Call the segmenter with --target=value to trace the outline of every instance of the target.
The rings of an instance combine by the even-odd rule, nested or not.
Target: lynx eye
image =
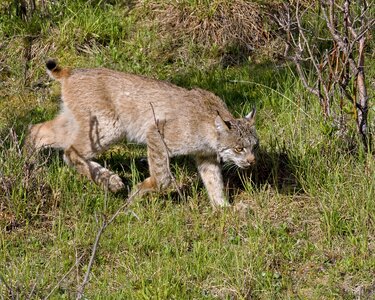
[[[234,148],[234,150],[236,153],[240,153],[244,151],[244,148],[242,147],[238,147]]]

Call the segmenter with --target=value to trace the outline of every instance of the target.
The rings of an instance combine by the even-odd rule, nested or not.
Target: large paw
[[[211,201],[211,205],[215,210],[218,209],[222,209],[227,207],[231,207],[231,204],[225,199],[221,199],[218,201],[219,200],[213,201]]]
[[[116,174],[111,174],[108,179],[108,189],[112,192],[116,192],[124,188],[125,186],[120,177]]]

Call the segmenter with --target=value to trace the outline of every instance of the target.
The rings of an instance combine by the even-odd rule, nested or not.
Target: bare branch
[[[108,225],[106,221],[104,220],[101,227],[99,229],[96,236],[95,241],[93,245],[90,258],[85,275],[85,276],[82,283],[78,289],[77,295],[76,299],[80,299],[83,297],[84,293],[85,286],[86,286],[89,280],[90,275],[91,271],[93,265],[100,239],[105,229]]]
[[[330,1],[330,5],[329,10],[330,14],[328,18],[326,10],[324,7],[325,6],[323,3],[323,8],[322,10],[324,18],[326,21],[327,26],[334,40],[338,45],[341,51],[345,53],[347,61],[348,61],[351,68],[354,72],[355,72],[357,68],[356,64],[354,60],[351,56],[350,54],[352,51],[352,46],[348,44],[350,43],[348,41],[348,37],[344,38],[337,33],[337,29],[334,20],[334,13],[332,1],[333,2],[335,1],[331,0]]]
[[[368,4],[366,0],[362,0],[362,5],[361,14],[359,15],[354,18],[353,24],[357,23],[359,20],[363,20],[364,17],[372,7],[373,5],[374,7],[374,3],[372,3]]]
[[[319,97],[320,93],[318,89],[312,87],[308,84],[307,79],[301,65],[299,60],[297,59],[299,58],[294,58],[294,60],[293,60],[296,66],[297,70],[298,73],[301,79],[302,83],[307,90],[318,97]]]
[[[0,283],[3,283],[6,288],[7,289],[9,294],[11,295],[11,299],[13,300],[14,299],[18,299],[18,297],[15,293],[13,289],[7,282],[2,274],[0,272]]]
[[[360,27],[362,27],[361,31],[357,34],[356,33],[356,38],[352,41],[350,45],[350,49],[353,49],[355,45],[360,39],[366,35],[369,30],[373,29],[373,28],[375,25],[375,19],[373,19],[367,22],[369,23]]]
[[[306,37],[304,33],[304,30],[301,24],[299,9],[299,2],[297,2],[296,11],[296,19],[298,27],[299,35],[302,39],[307,50],[309,57],[309,58],[313,65],[316,71],[319,80],[318,81],[318,94],[317,94],[324,108],[324,113],[329,116],[330,114],[330,109],[329,92],[326,86],[327,85],[321,84],[324,82],[321,68],[318,63],[312,50],[311,49],[310,44]],[[320,90],[319,85],[321,85],[325,95],[325,100],[324,98],[321,94]],[[300,46],[300,50],[302,53],[303,49],[303,46]]]
[[[36,281],[35,281],[29,294],[27,298],[25,299],[31,299],[36,287],[37,283]]]
[[[357,38],[357,34],[354,29],[352,25],[351,19],[350,16],[350,1],[346,0],[345,0],[344,5],[344,11],[343,9],[344,17],[344,28],[345,28],[350,31],[352,35],[355,39]]]
[[[100,240],[102,235],[105,230],[116,218],[120,213],[124,211],[124,209],[131,205],[138,194],[140,190],[138,190],[129,196],[123,205],[119,207],[116,211],[107,221],[105,217],[104,218],[103,222],[97,233],[94,244],[93,245],[89,262],[87,268],[84,279],[83,280],[77,291],[77,293],[76,300],[81,299],[84,295],[84,290],[86,286],[89,281],[91,271],[96,255]]]
[[[337,34],[335,25],[333,20],[334,20],[333,12],[333,8],[331,8],[332,4],[331,2],[330,7],[330,16],[328,17],[325,7],[324,1],[322,1],[322,8],[323,16],[326,22],[328,28],[331,34],[334,39],[343,50],[344,48],[345,50],[346,46],[343,40],[340,35]]]
[[[58,282],[51,290],[48,295],[43,299],[46,300],[52,295],[56,288],[58,288],[60,285],[65,279],[73,270],[79,263],[83,257],[84,255],[83,253],[76,261],[74,265],[66,272]],[[32,292],[31,292],[29,297],[31,298]]]
[[[131,205],[136,197],[139,193],[141,191],[137,190],[132,194],[132,195],[128,197],[125,203],[118,209],[117,210],[111,217],[112,218],[109,218],[107,222],[107,226],[111,224],[120,213],[124,211],[124,209]]]
[[[364,144],[367,149],[367,140],[368,132],[367,125],[368,103],[368,98],[366,86],[365,81],[364,64],[365,56],[364,52],[365,50],[365,38],[364,36],[359,40],[358,69],[357,83],[358,93],[358,103],[359,105],[357,122],[358,126],[358,130],[362,138]]]
[[[286,35],[285,46],[284,53],[284,57],[287,57],[290,49],[293,37],[291,33],[291,25],[290,8],[288,4],[284,3],[284,9],[286,14],[285,15],[283,14],[273,15],[273,17],[279,25],[284,31]]]
[[[153,105],[150,101],[150,104],[152,111],[155,124],[158,133],[164,146],[165,150],[167,154],[167,164],[169,167],[170,163],[170,151],[168,147],[165,142],[163,134],[160,129],[159,122],[159,121],[156,117]],[[177,183],[175,178],[168,167],[168,174],[172,181],[175,188],[181,199],[184,199],[184,197]]]
[[[314,36],[315,32],[308,31],[305,27],[314,28],[314,23],[310,26],[303,17],[306,13],[316,13],[310,6],[308,12],[301,9],[300,2],[297,0],[292,16],[290,12],[290,5],[284,3],[285,13],[275,18],[286,34],[285,43],[287,44],[285,57],[293,61],[303,86],[310,92],[318,97],[322,106],[325,117],[335,113],[335,106],[330,107],[336,91],[351,102],[355,108],[358,133],[361,137],[367,152],[368,138],[369,133],[367,127],[368,97],[365,84],[364,67],[366,34],[375,26],[375,20],[368,17],[369,8],[373,3],[369,4],[364,0],[357,2],[346,0],[341,1],[329,0],[319,0],[321,14],[325,27],[331,38],[327,41],[332,41],[333,47],[323,53],[318,52],[318,46],[313,44],[312,40],[317,41],[328,40],[319,36]],[[310,73],[316,83],[311,83],[303,66],[304,61],[311,62]],[[353,93],[348,87],[350,83],[355,84]],[[293,51],[293,55],[286,56]],[[352,6],[356,3],[355,10]],[[308,18],[314,22],[312,18]]]

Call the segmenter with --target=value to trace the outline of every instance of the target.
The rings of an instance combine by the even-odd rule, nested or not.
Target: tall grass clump
[[[189,64],[198,64],[207,66],[218,63],[224,66],[232,66],[246,62],[250,57],[258,59],[275,55],[278,47],[274,41],[274,31],[277,27],[270,16],[278,10],[279,4],[275,1],[260,3],[256,1],[223,1],[172,1],[168,2],[158,1],[146,1],[136,7],[140,17],[147,20],[146,24],[150,29],[156,30],[163,38],[157,42],[158,52],[163,54],[161,58],[167,64],[182,64],[182,68]]]

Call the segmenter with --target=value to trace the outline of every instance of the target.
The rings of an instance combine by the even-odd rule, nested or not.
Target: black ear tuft
[[[245,116],[245,120],[246,119],[249,121],[253,120],[255,117],[256,113],[256,109],[255,105],[254,105],[252,110],[249,114]]]
[[[51,71],[54,70],[57,66],[57,62],[55,60],[51,59],[49,59],[46,63],[46,65],[47,69]]]

